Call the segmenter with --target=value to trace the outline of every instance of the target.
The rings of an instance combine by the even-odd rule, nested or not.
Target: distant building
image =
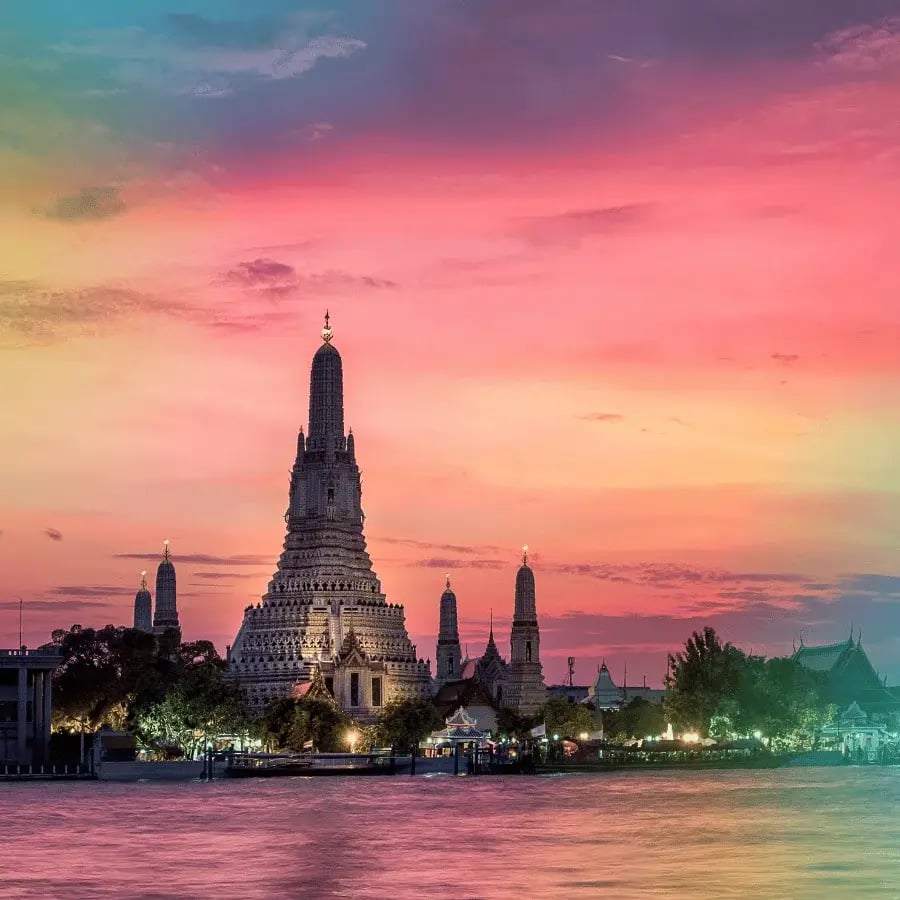
[[[854,642],[852,634],[847,640],[833,644],[814,646],[801,645],[793,654],[792,658],[808,670],[822,674],[825,679],[826,699],[844,711],[855,702],[871,719],[886,721],[900,714],[900,697],[897,689],[887,687],[885,678],[879,676],[861,645],[861,635]]]
[[[514,614],[510,640],[511,652],[507,680],[506,705],[527,714],[534,714],[546,700],[546,688],[543,681],[540,657],[540,637],[537,617],[534,574],[528,563],[526,546],[523,553],[523,561],[516,578]]]
[[[547,690],[549,697],[561,698],[565,698],[571,703],[582,703],[590,699],[591,686],[587,685],[576,685],[562,684],[548,686]]]
[[[528,565],[526,547],[516,577],[513,620],[510,637],[510,661],[503,660],[495,641],[492,612],[487,646],[481,657],[475,660],[465,660],[462,665],[463,676],[478,681],[485,688],[497,707],[511,708],[527,715],[535,713],[547,699],[547,689],[544,683],[540,658],[540,636],[537,616],[534,573]]]
[[[436,682],[440,684],[461,678],[461,653],[458,628],[457,608],[456,597],[451,588],[449,574],[446,578],[446,587],[440,599],[439,630],[436,655]]]
[[[635,699],[639,698],[649,702],[661,702],[665,694],[665,690],[650,688],[645,683],[640,686],[633,686],[627,685],[627,677],[623,679],[623,686],[616,685],[604,660],[598,670],[598,675],[586,701],[592,704],[598,710],[613,710],[622,708]]]
[[[169,629],[180,629],[177,607],[176,584],[176,575],[174,566],[169,553],[169,543],[167,539],[164,543],[164,557],[158,568],[156,580],[156,606],[153,621],[153,631],[157,634],[162,634]]]
[[[0,650],[0,763],[30,765],[49,762],[52,703],[52,674],[61,662],[58,650],[43,648],[29,650],[23,648]]]
[[[135,596],[134,607],[134,629],[150,633],[153,629],[152,604],[151,593],[147,590],[146,571],[141,573],[141,585]]]

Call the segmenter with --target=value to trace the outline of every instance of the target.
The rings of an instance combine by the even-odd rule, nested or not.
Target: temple
[[[815,646],[801,645],[794,653],[792,658],[806,669],[820,674],[824,678],[826,698],[842,712],[855,703],[868,715],[880,721],[890,721],[900,717],[900,699],[895,688],[888,688],[885,679],[878,675],[861,644],[861,635],[854,641],[851,628],[851,635],[847,640],[832,644]]]
[[[141,585],[135,596],[134,605],[134,629],[140,630],[146,632],[152,632],[153,628],[152,613],[152,600],[150,592],[147,590],[146,571],[142,571],[141,576]]]
[[[523,559],[516,578],[514,612],[510,642],[511,652],[507,679],[508,691],[505,704],[526,714],[536,713],[546,700],[546,688],[543,682],[540,654],[540,637],[536,609],[534,571],[528,566],[527,545],[523,550]]]
[[[169,629],[180,629],[177,607],[176,586],[176,575],[174,566],[169,553],[169,540],[164,540],[164,556],[158,567],[156,581],[156,603],[153,621],[153,631],[157,634],[162,634]]]
[[[440,599],[439,633],[437,645],[436,664],[436,681],[440,684],[457,679],[461,677],[461,654],[458,627],[456,596],[452,590],[449,575],[446,575],[446,588]]]
[[[342,359],[333,342],[333,333],[327,313],[321,345],[313,357],[310,379],[308,433],[299,432],[285,516],[286,536],[277,568],[260,603],[248,606],[229,656],[229,670],[243,690],[252,711],[260,713],[271,699],[292,695],[319,670],[325,686],[344,710],[363,721],[371,721],[389,701],[431,696],[433,686],[429,664],[419,658],[406,630],[403,606],[388,603],[365,547],[360,475],[352,430],[345,436]]]
[[[449,710],[452,704],[469,705],[476,699],[485,708],[478,715],[478,723],[482,728],[497,710],[507,707],[526,715],[535,714],[548,698],[540,658],[540,637],[536,607],[535,581],[533,571],[528,565],[527,550],[525,546],[522,562],[516,576],[513,620],[510,637],[510,658],[507,662],[501,655],[494,638],[493,615],[491,610],[489,637],[484,653],[477,659],[466,659],[461,664],[449,663],[449,654],[454,651],[458,660],[459,646],[456,613],[456,597],[450,590],[448,577],[447,588],[441,598],[441,636],[438,641],[438,679],[440,686],[435,702]],[[459,674],[454,676],[450,671],[454,664]],[[443,669],[441,663],[447,654]]]

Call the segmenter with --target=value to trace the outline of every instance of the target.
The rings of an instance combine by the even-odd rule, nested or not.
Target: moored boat
[[[230,777],[251,777],[260,778],[294,776],[307,777],[340,776],[369,776],[390,775],[409,772],[411,763],[411,757],[382,753],[360,754],[325,754],[281,754],[233,754],[227,763],[226,774]]]

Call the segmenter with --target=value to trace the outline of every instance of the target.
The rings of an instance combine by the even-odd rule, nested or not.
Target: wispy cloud
[[[270,556],[256,555],[249,554],[245,555],[221,556],[202,553],[191,553],[187,554],[173,553],[172,557],[174,564],[185,563],[200,565],[239,566],[258,566],[271,565],[274,561]],[[122,559],[145,560],[158,560],[162,557],[159,552],[153,553],[124,553],[114,554],[113,558]]]
[[[578,417],[583,420],[604,423],[618,423],[625,420],[625,416],[617,413],[608,413],[599,412],[595,413],[589,413]]]
[[[583,239],[613,234],[649,220],[653,208],[651,204],[641,203],[575,210],[547,216],[533,217],[519,223],[518,231],[524,239],[533,244],[549,244],[579,242]]]
[[[817,45],[827,65],[855,72],[871,74],[900,69],[900,17],[892,17],[873,23],[865,23],[831,33]]]
[[[133,593],[132,588],[119,585],[64,585],[55,587],[50,590],[51,594],[67,597],[90,598],[98,599],[108,597],[128,596]]]
[[[46,528],[43,533],[49,538],[54,541],[58,542],[63,540],[63,535],[58,529],[52,528]]]
[[[48,206],[40,211],[45,217],[66,222],[80,221],[96,221],[111,218],[125,212],[126,206],[117,187],[92,187],[84,188],[74,194],[58,197]]]

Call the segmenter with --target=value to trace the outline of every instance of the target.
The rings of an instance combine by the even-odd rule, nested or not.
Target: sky
[[[0,49],[0,646],[16,646],[20,597],[27,645],[42,643],[54,627],[131,623],[134,591],[170,539],[185,638],[231,643],[246,605],[260,599],[279,557],[297,429],[306,421],[309,368],[327,307],[344,363],[346,419],[357,438],[369,550],[390,602],[402,603],[420,656],[434,660],[439,598],[449,571],[458,600],[461,638],[471,656],[483,649],[492,610],[499,646],[506,651],[520,547],[527,542],[536,579],[545,679],[562,682],[570,655],[584,684],[605,658],[615,678],[660,684],[668,654],[706,623],[745,650],[773,655],[857,634],[888,683],[900,683],[900,8],[899,0],[562,0],[394,0],[389,4],[213,1],[67,4],[36,0],[4,5]]]

